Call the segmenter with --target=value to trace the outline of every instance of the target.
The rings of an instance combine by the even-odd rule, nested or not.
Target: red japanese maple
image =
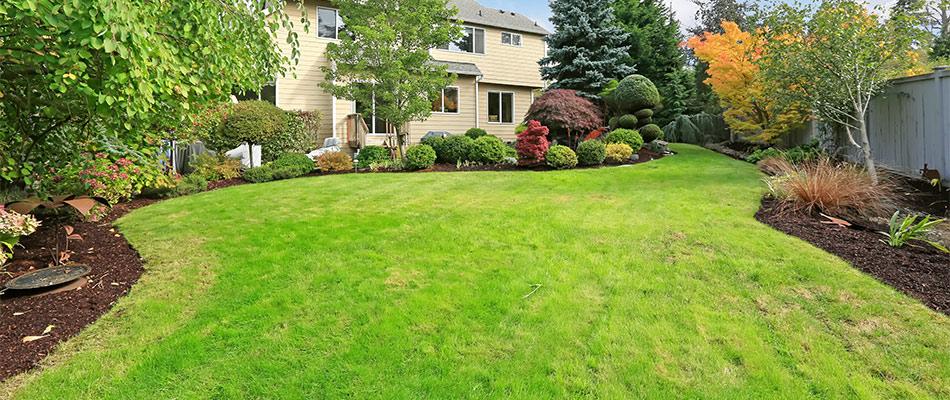
[[[520,163],[528,165],[542,162],[549,147],[549,142],[546,136],[548,135],[549,129],[536,120],[530,120],[527,125],[527,129],[518,134],[517,138],[516,147]]]

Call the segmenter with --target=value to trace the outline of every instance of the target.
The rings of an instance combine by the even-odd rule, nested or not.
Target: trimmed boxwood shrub
[[[612,130],[615,129],[619,128],[619,117],[617,116],[613,116],[615,117],[611,117],[608,121],[608,128]]]
[[[631,112],[643,109],[654,108],[658,106],[660,102],[660,97],[657,89],[651,80],[641,75],[635,74],[626,77],[620,82],[617,88],[613,93],[614,98],[621,110]]]
[[[651,118],[654,114],[653,110],[649,109],[642,109],[635,112],[634,115],[639,119]]]
[[[444,154],[437,154],[438,157],[449,163],[456,163],[459,161],[464,161],[468,159],[470,149],[474,141],[469,136],[457,135],[455,136],[451,136],[445,139],[444,148]]]
[[[444,159],[444,154],[446,154],[445,148],[446,138],[439,136],[434,136],[422,140],[419,144],[424,144],[429,146],[435,151],[437,156],[436,161],[442,163],[448,162]]]
[[[231,115],[219,123],[214,133],[204,140],[205,144],[217,152],[223,153],[237,147],[246,142],[269,148],[272,142],[281,140],[281,134],[288,126],[288,117],[286,112],[267,102],[254,100],[255,101],[243,101],[234,106]],[[276,155],[262,154],[262,160],[267,161],[273,159]]]
[[[624,143],[611,143],[606,145],[606,152],[605,161],[612,164],[618,164],[622,163],[632,155],[633,151],[631,147]]]
[[[598,165],[603,163],[606,155],[606,147],[603,141],[597,140],[586,140],[578,146],[576,154],[577,154],[578,164],[583,165]]]
[[[633,152],[639,151],[643,143],[643,139],[637,131],[628,129],[616,129],[608,134],[606,138],[606,143],[625,143],[631,148]]]
[[[620,117],[619,117],[618,121],[619,127],[626,129],[635,129],[637,125],[638,119],[635,115],[631,114],[626,114]]]
[[[556,169],[567,169],[575,167],[577,165],[578,161],[577,155],[569,147],[561,145],[552,146],[547,152],[545,158],[548,165]]]
[[[417,144],[409,147],[406,151],[406,162],[405,164],[407,168],[416,170],[429,168],[434,165],[436,158],[437,158],[435,150],[431,147],[425,144]]]
[[[486,135],[474,140],[470,148],[469,155],[469,160],[484,163],[498,163],[504,160],[507,146],[499,139],[495,136],[491,135]]]
[[[267,165],[246,169],[243,174],[243,178],[248,181],[254,183],[258,183],[265,182],[273,180],[273,169]]]
[[[487,133],[484,129],[478,128],[470,128],[465,132],[465,136],[467,136],[473,139],[474,140],[486,135],[487,135]]]
[[[663,138],[663,132],[661,128],[657,125],[653,124],[649,124],[640,128],[639,131],[641,137],[645,143],[653,142],[655,140]]]
[[[272,164],[273,167],[279,169],[286,168],[295,170],[299,172],[298,176],[312,172],[315,168],[315,164],[307,155],[299,153],[282,153]]]
[[[368,168],[373,163],[378,162],[382,162],[387,160],[391,160],[391,154],[388,150],[380,146],[370,145],[372,146],[365,146],[358,154],[358,168]]]

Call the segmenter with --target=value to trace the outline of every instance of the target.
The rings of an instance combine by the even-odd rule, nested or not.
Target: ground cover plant
[[[754,166],[692,146],[673,145],[679,155],[632,167],[544,172],[463,172],[448,174],[346,174],[240,186],[169,200],[132,212],[118,222],[119,229],[145,258],[147,272],[115,309],[54,353],[45,368],[6,381],[1,392],[15,398],[248,398],[339,398],[343,397],[442,398],[625,398],[790,398],[823,397],[946,398],[950,393],[950,326],[947,319],[824,252],[754,221],[765,188]]]

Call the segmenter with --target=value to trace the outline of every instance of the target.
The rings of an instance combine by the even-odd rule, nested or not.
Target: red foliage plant
[[[590,132],[584,139],[584,141],[589,140],[600,138],[602,136],[607,132],[608,128],[606,127],[600,127]]]
[[[557,130],[567,130],[569,135],[573,132],[588,132],[596,129],[602,125],[602,118],[600,109],[589,100],[578,95],[575,91],[566,89],[553,89],[547,91],[532,104],[526,114],[525,121],[534,120],[538,121],[544,126]]]
[[[518,134],[515,148],[519,156],[519,161],[523,164],[529,165],[543,162],[546,154],[549,148],[549,142],[546,137],[549,133],[549,129],[536,120],[529,121],[525,130]]]

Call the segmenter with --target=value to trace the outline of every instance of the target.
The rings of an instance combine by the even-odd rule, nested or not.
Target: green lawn
[[[200,398],[721,398],[947,398],[950,394],[950,320],[802,241],[776,231],[752,219],[765,188],[755,167],[691,146],[680,145],[681,155],[631,167],[554,172],[497,172],[339,175],[240,186],[162,202],[121,218],[119,227],[148,262],[146,273],[114,310],[58,350],[43,368],[8,381],[2,389],[21,399]],[[538,282],[542,288],[524,299]]]

